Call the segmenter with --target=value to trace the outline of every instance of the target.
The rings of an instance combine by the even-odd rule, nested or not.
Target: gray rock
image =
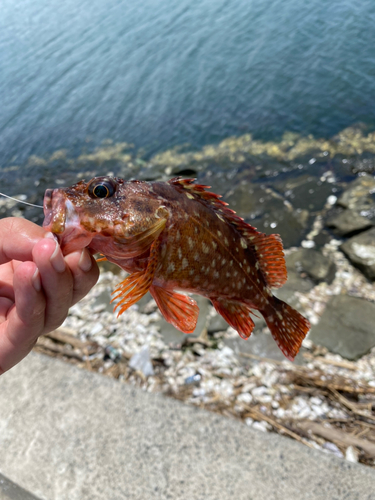
[[[321,345],[349,360],[356,360],[368,352],[371,348],[375,346],[375,304],[371,303],[366,300],[345,295],[340,295],[332,298],[328,303],[319,323],[312,328],[309,338],[316,344]]]
[[[100,308],[100,312],[101,311],[113,312],[114,308],[114,304],[113,303],[111,304],[112,297],[110,292],[107,290],[103,290],[96,298],[94,302],[93,307],[94,309],[99,308]]]
[[[104,272],[110,271],[111,272],[115,275],[117,275],[121,272],[121,268],[115,264],[111,262],[107,261],[102,261],[98,263],[99,269]]]
[[[248,222],[252,225],[256,226],[258,230],[267,233],[275,232],[282,235],[283,243],[285,248],[299,245],[303,238],[306,231],[309,219],[309,215],[307,211],[302,209],[295,210],[290,203],[286,203],[282,196],[269,187],[263,185],[253,184],[244,181],[240,184],[232,188],[228,193],[225,199],[235,211]]]
[[[344,191],[338,200],[338,204],[344,207],[365,213],[375,215],[375,199],[374,195],[375,191],[375,178],[369,175],[365,175],[358,178],[350,184],[348,188]]]
[[[278,297],[278,298],[287,302],[298,309],[299,303],[295,296],[296,291],[297,292],[307,293],[315,286],[312,280],[308,277],[306,273],[301,272],[300,262],[301,256],[300,250],[299,250],[287,256],[285,259],[288,272],[288,279],[285,285],[281,288],[273,290],[274,295]]]
[[[352,263],[357,267],[371,280],[375,280],[375,228],[372,229],[353,237],[346,242],[341,246],[341,249]]]
[[[300,277],[305,277],[306,275],[314,281],[319,282],[324,281],[328,283],[332,282],[334,278],[336,269],[334,263],[320,252],[313,249],[309,249],[301,248],[289,255],[286,259],[288,274],[292,274],[294,272],[298,273]],[[299,291],[306,291],[309,286],[302,282],[304,289]]]
[[[276,233],[281,235],[284,248],[289,248],[293,246],[299,246],[305,235],[308,227],[309,219],[309,215],[307,210],[302,210],[287,209],[281,200],[274,201],[266,206],[264,214],[259,220],[257,219],[253,222],[259,231],[264,232],[268,234],[272,233]]]
[[[227,330],[228,326],[228,323],[226,322],[222,316],[216,313],[215,315],[210,318],[209,322],[207,327],[208,333],[213,333]]]
[[[273,185],[279,193],[285,193],[287,200],[289,200],[296,209],[307,209],[314,212],[322,210],[328,198],[332,193],[332,184],[327,182],[323,183],[320,180],[320,175],[311,175],[315,172],[308,171],[296,176],[289,176],[285,179],[274,182]]]
[[[340,213],[329,217],[326,223],[327,227],[333,228],[335,233],[340,236],[344,236],[355,232],[359,232],[365,230],[373,225],[371,221],[365,217],[361,215],[358,211],[351,209],[346,209]]]
[[[234,351],[240,363],[246,366],[247,365],[252,362],[257,362],[257,360],[245,356],[249,354],[278,361],[285,361],[286,359],[273,338],[269,331],[264,332],[258,331],[254,331],[251,335],[249,339],[245,340],[239,337],[236,338],[224,339],[224,343]],[[295,358],[294,363],[299,364],[305,364],[304,358],[302,356],[300,352]]]
[[[148,292],[136,303],[138,307],[138,311],[143,314],[149,314],[154,311],[158,309],[156,304],[153,298],[149,292]]]

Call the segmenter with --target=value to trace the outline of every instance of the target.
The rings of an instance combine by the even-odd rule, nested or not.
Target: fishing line
[[[43,206],[38,205],[34,204],[24,201],[17,199],[7,195],[0,192],[0,195],[12,200],[16,201],[16,202],[25,204],[31,206],[44,209],[43,208]]]

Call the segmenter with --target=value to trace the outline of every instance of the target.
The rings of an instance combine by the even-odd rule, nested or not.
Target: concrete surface
[[[233,499],[240,500],[375,500],[375,473],[373,469],[341,460],[277,435],[264,433],[248,428],[240,422],[187,406],[176,401],[152,394],[148,394],[123,383],[78,369],[62,362],[32,353],[28,358],[0,378],[0,473],[41,499],[52,500],[118,500],[122,499],[223,500]]]
[[[39,499],[14,483],[5,477],[0,473],[0,500],[39,500]]]

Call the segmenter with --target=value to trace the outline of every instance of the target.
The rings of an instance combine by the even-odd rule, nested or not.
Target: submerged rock
[[[372,229],[353,237],[346,242],[341,246],[341,249],[352,263],[353,265],[357,267],[371,280],[375,280],[375,228]]]
[[[323,282],[331,283],[335,276],[335,265],[330,259],[314,249],[301,248],[287,257],[286,262],[289,275],[294,272],[298,273],[300,277],[306,275],[315,282]],[[304,284],[301,291],[305,291],[308,286]]]
[[[307,230],[309,219],[309,214],[307,210],[294,208],[291,203],[276,191],[268,186],[261,184],[256,184],[243,181],[238,185],[232,188],[225,197],[225,201],[229,203],[231,209],[233,209],[248,222],[260,231],[268,234],[273,233],[280,233],[282,237],[284,248],[288,248],[292,246],[298,246],[301,242]]]
[[[344,236],[367,229],[373,225],[371,221],[367,218],[361,215],[358,211],[351,209],[347,209],[343,211],[328,218],[326,223],[327,227],[333,228],[335,233],[340,236]]]
[[[375,346],[375,330],[374,326],[375,310],[375,304],[371,303],[366,300],[346,295],[340,295],[334,297],[328,302],[325,310],[318,324],[312,328],[309,338],[313,343],[326,347],[330,351],[350,360],[356,360],[368,352],[371,348]]]
[[[364,175],[352,182],[346,190],[342,194],[338,200],[338,204],[343,207],[357,211],[362,215],[366,215],[370,218],[375,218],[375,180],[374,176]]]

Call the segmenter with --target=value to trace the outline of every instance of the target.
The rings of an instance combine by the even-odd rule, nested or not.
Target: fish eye
[[[88,193],[91,198],[107,198],[111,197],[115,193],[117,184],[114,179],[110,178],[106,178],[98,178],[94,179],[89,183],[88,188]]]

